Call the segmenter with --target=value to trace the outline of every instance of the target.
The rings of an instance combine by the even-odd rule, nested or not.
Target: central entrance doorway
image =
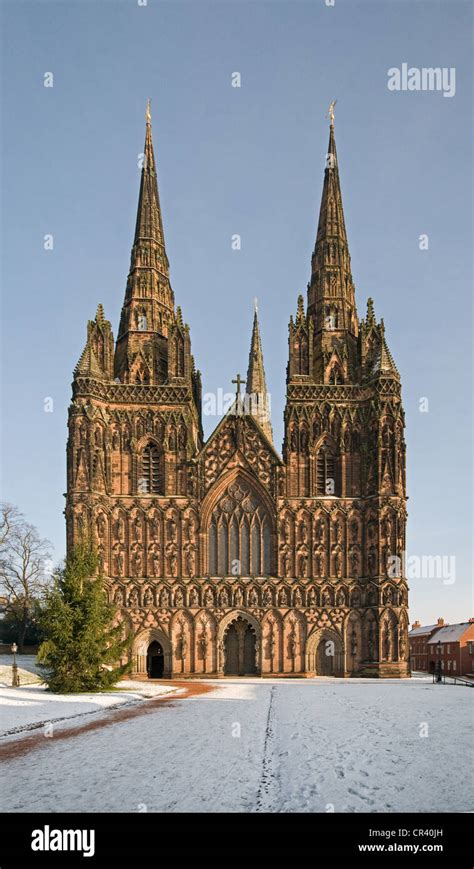
[[[154,640],[148,647],[147,654],[147,673],[150,678],[158,678],[162,677],[164,668],[164,656],[163,649],[160,643]]]
[[[229,626],[225,639],[225,666],[224,671],[225,675],[255,675],[257,671],[256,654],[256,638],[254,630],[243,618],[239,617]]]

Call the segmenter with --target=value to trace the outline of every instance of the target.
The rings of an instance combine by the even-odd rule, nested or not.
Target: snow
[[[21,685],[34,684],[41,681],[35,655],[17,655],[16,660],[17,660],[18,670]],[[0,656],[0,686],[10,687],[12,683],[12,668],[13,656],[4,654]]]
[[[41,681],[41,669],[37,664],[35,655],[17,655],[20,679],[20,688],[11,688],[12,678],[12,655],[0,655],[0,737],[36,729],[51,723],[59,724],[62,728],[70,723],[78,724],[67,720],[87,715],[98,714],[112,708],[139,702],[144,699],[160,695],[179,692],[175,687],[154,682],[139,682],[131,680],[122,680],[114,691],[61,695],[50,693]]]
[[[432,684],[428,677],[409,680],[272,680],[240,679],[215,681],[209,693],[174,699],[172,704],[153,707],[145,714],[57,741],[48,739],[38,748],[4,763],[3,811],[154,812],[206,811],[215,812],[328,812],[464,812],[472,810],[468,761],[471,754],[471,720],[474,692],[467,688]]]

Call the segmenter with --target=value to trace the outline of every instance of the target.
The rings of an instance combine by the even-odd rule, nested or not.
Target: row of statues
[[[328,587],[320,591],[313,587],[306,591],[298,587],[294,591],[284,588],[275,593],[268,587],[261,592],[253,587],[246,592],[239,586],[234,592],[225,588],[218,591],[208,588],[201,593],[194,587],[187,592],[181,588],[172,591],[166,587],[156,592],[147,587],[141,596],[138,587],[134,587],[126,594],[122,588],[116,588],[113,598],[115,605],[135,607],[141,606],[180,607],[187,606],[193,608],[218,606],[223,608],[247,606],[251,608],[260,607],[272,607],[276,605],[280,607],[301,606],[346,607],[375,606],[379,604],[401,606],[403,602],[403,591],[387,586],[379,596],[374,588],[364,592],[359,589],[346,590],[341,588],[336,592]]]

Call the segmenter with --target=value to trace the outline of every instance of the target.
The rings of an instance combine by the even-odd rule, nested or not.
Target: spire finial
[[[334,121],[335,115],[334,110],[337,103],[337,98],[330,103],[330,104],[328,112],[328,116],[330,120],[330,126],[334,128]]]
[[[151,101],[149,97],[147,101],[146,112],[146,116],[145,114],[147,124],[151,124]]]
[[[256,297],[254,297],[254,310],[255,314],[258,314],[258,298]]]

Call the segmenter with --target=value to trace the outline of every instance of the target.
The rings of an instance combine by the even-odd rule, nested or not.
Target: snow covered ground
[[[139,702],[145,698],[174,693],[176,689],[171,686],[143,682],[121,681],[119,690],[98,693],[59,695],[48,692],[43,684],[17,688],[0,687],[0,736],[7,736],[37,729],[51,723],[59,724],[63,727],[69,724],[78,724],[77,719],[95,713],[100,714],[108,709]]]
[[[38,674],[39,669],[36,663],[36,655],[17,655],[17,662],[21,685],[36,684],[41,681]],[[13,656],[2,654],[0,657],[0,686],[11,686],[12,682],[12,668]]]
[[[474,692],[469,688],[431,684],[431,679],[387,681],[319,679],[313,680],[228,680],[214,683],[214,691],[152,708],[145,714],[56,741],[52,737],[23,756],[4,762],[1,804],[4,811],[224,811],[279,812],[306,811],[365,812],[406,811],[425,812],[472,811],[474,807],[469,771],[472,748],[471,727]]]
[[[114,708],[139,702],[144,699],[176,692],[176,688],[171,685],[123,680],[115,691],[97,693],[60,695],[48,692],[45,685],[41,684],[41,668],[36,664],[36,655],[17,655],[20,678],[20,688],[11,689],[12,673],[12,655],[0,655],[0,737],[3,737],[37,729],[51,723],[62,728],[80,723],[77,719],[94,714],[98,715]]]

